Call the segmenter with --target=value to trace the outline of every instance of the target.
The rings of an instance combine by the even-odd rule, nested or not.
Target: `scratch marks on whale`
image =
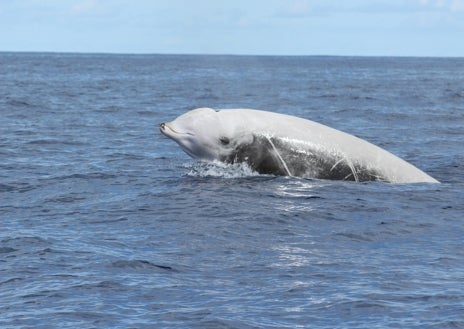
[[[284,138],[272,137],[269,135],[254,135],[251,143],[238,145],[228,156],[222,158],[221,161],[232,164],[245,162],[255,171],[264,174],[282,175],[324,179],[354,181],[358,182],[369,181],[389,181],[374,169],[370,169],[357,163],[352,162],[339,152],[324,150],[310,143]]]

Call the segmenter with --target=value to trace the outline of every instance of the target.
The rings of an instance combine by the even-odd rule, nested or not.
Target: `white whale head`
[[[186,153],[195,158],[210,160],[219,160],[230,155],[233,149],[237,144],[252,139],[252,135],[243,129],[245,123],[240,120],[226,120],[222,111],[216,111],[210,108],[199,108],[188,112],[180,116],[173,121],[161,124],[160,129],[161,133],[177,142]]]

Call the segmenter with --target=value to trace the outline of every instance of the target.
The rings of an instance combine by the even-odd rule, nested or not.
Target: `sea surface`
[[[0,53],[0,328],[422,328],[464,328],[464,58],[314,57],[64,54],[54,53]],[[442,184],[414,184],[360,183],[258,175],[244,167],[199,162],[189,158],[176,143],[160,134],[158,125],[194,108],[203,106],[217,108],[253,108],[283,113],[310,119],[361,137],[401,157],[438,179]]]

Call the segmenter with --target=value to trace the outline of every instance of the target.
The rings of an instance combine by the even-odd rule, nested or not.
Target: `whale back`
[[[274,174],[327,179],[362,181],[385,181],[397,183],[412,182],[437,182],[436,180],[411,164],[385,150],[357,137],[313,121],[284,114],[248,109],[222,110],[218,113],[224,117],[223,121],[236,124],[243,122],[253,135],[253,140],[250,144],[241,145],[224,160],[228,162],[246,162],[258,172]]]

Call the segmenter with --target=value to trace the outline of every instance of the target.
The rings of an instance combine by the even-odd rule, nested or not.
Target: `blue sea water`
[[[464,58],[408,58],[209,56],[0,53],[0,328],[464,328]],[[300,116],[351,133],[391,151],[440,180],[442,184],[414,184],[358,183],[257,175],[239,166],[202,163],[190,159],[174,142],[161,135],[157,126],[191,109],[204,106],[216,108],[254,108]]]

